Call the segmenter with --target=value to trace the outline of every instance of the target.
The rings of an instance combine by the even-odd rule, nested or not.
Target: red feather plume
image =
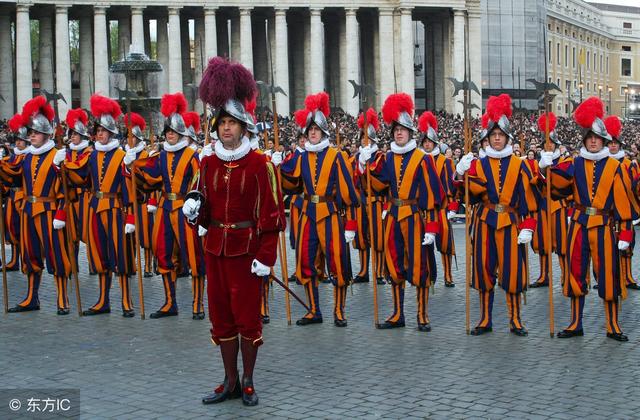
[[[367,115],[367,123],[372,126],[376,131],[379,130],[379,122],[378,113],[373,108],[369,108],[366,113]],[[364,122],[364,115],[365,114],[361,113],[358,118],[357,123],[359,128],[363,130]]]
[[[44,96],[36,96],[25,103],[22,110],[22,116],[24,121],[28,121],[34,116],[38,113],[43,114],[49,121],[53,121],[55,114],[54,110],[50,104],[49,104]]]
[[[168,118],[171,114],[175,113],[182,114],[187,111],[187,102],[185,97],[183,93],[179,92],[174,94],[166,94],[162,96],[161,103],[161,112],[164,116]]]
[[[200,131],[200,117],[198,113],[196,112],[187,112],[183,114],[182,115],[183,119],[187,127],[193,127],[194,130],[197,135]]]
[[[487,129],[488,127],[489,120],[489,116],[486,112],[482,115],[481,120],[481,125],[483,129]]]
[[[86,112],[81,108],[77,108],[75,109],[69,109],[67,113],[66,119],[66,123],[69,128],[74,128],[78,120],[86,127],[88,123],[88,116]]]
[[[421,114],[418,120],[418,128],[420,132],[427,132],[428,128],[431,127],[437,132],[438,126],[437,120],[434,114],[430,111],[426,111]]]
[[[607,131],[613,138],[619,139],[621,134],[622,128],[622,124],[619,118],[615,115],[611,115],[604,120],[604,123]]]
[[[382,108],[382,115],[385,122],[389,124],[398,117],[399,114],[404,111],[413,117],[414,107],[413,101],[409,95],[405,93],[391,94],[385,101]]]
[[[578,125],[584,128],[590,128],[595,120],[598,118],[602,119],[604,115],[604,104],[598,97],[590,97],[583,101],[576,109],[574,113],[574,119]]]
[[[256,99],[255,97],[245,102],[245,109],[254,119],[255,121],[255,112],[257,105]]]
[[[23,117],[22,114],[18,113],[11,118],[8,122],[9,127],[12,132],[17,133],[20,129],[26,125]]]
[[[129,116],[131,119],[131,127],[137,126],[141,129],[140,130],[144,131],[146,127],[146,122],[143,117],[139,114],[134,112],[130,112],[132,113],[127,113],[124,117],[124,121],[126,126],[129,127]]]
[[[254,98],[257,92],[257,86],[252,73],[246,68],[238,63],[231,63],[226,58],[218,57],[212,57],[209,62],[203,74],[199,89],[199,94],[201,99],[215,108],[220,108],[230,99],[235,99],[243,103],[252,98]]]
[[[537,121],[538,129],[539,127],[540,132],[545,133],[546,129],[547,119],[548,119],[549,128],[549,132],[554,131],[557,125],[557,119],[556,115],[552,112],[548,113],[545,113],[540,116]]]
[[[90,104],[91,112],[95,118],[99,118],[105,114],[109,114],[116,120],[122,113],[120,106],[117,101],[100,95],[95,94],[90,97]]]
[[[294,112],[294,118],[296,123],[298,127],[305,127],[306,123],[306,120],[309,113],[309,110],[308,110],[304,108],[298,110]]]
[[[498,96],[490,96],[487,103],[486,110],[490,120],[496,122],[504,115],[509,119],[512,115],[512,102],[511,97],[507,94],[502,94]]]
[[[304,103],[306,108],[310,111],[320,110],[327,118],[330,112],[329,97],[328,93],[323,91],[316,94],[307,96]]]

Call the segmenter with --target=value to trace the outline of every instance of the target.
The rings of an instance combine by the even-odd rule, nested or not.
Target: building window
[[[556,46],[556,58],[557,64],[560,64],[560,53],[561,55],[560,43],[557,43]]]
[[[626,29],[632,29],[632,23],[630,22],[623,22],[623,28]]]
[[[564,59],[565,67],[568,67],[568,61],[569,63],[568,56],[568,46],[565,45],[565,50]]]
[[[627,46],[623,45],[622,47],[622,51],[627,52],[631,52],[631,46]]]
[[[586,86],[586,92],[588,93],[590,90],[590,83],[588,82]]]
[[[609,57],[606,57],[606,73],[609,74]]]
[[[602,74],[603,70],[603,57],[601,53],[600,58],[599,70]]]
[[[631,76],[631,59],[629,58],[622,58],[621,61],[621,75],[624,76]]]
[[[590,69],[590,58],[591,54],[592,53],[588,52],[586,54],[586,68],[589,69]]]
[[[548,43],[548,60],[550,64],[552,61],[552,43],[550,40]]]
[[[576,49],[574,46],[572,49],[572,59],[573,67],[575,70],[576,66]]]

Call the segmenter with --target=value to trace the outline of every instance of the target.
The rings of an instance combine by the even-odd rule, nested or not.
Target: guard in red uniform
[[[197,189],[187,195],[182,210],[188,219],[208,229],[205,239],[207,287],[212,342],[220,347],[225,370],[225,380],[215,391],[202,399],[204,404],[211,404],[242,396],[243,404],[250,406],[259,403],[252,379],[258,348],[263,342],[260,313],[261,277],[269,274],[275,262],[278,236],[285,226],[284,207],[274,167],[268,163],[266,157],[252,150],[247,135],[247,126],[251,120],[243,105],[247,99],[252,99],[256,92],[256,85],[251,73],[241,65],[216,56],[211,60],[203,76],[200,88],[200,98],[218,110],[213,127],[219,138],[214,147],[214,154],[203,158]],[[241,382],[237,368],[238,348],[242,350],[243,374]]]

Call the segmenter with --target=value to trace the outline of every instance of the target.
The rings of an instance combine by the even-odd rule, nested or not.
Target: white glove
[[[279,152],[273,152],[271,158],[271,163],[276,166],[279,166],[283,161],[283,154]]]
[[[147,204],[146,207],[148,212],[153,214],[156,213],[157,209],[157,206],[149,204]]]
[[[370,159],[373,153],[373,150],[371,145],[367,145],[367,146],[361,148],[359,152],[359,159],[358,157],[359,163],[360,163],[364,166]]]
[[[434,243],[436,239],[436,235],[434,233],[426,232],[423,239],[422,245],[430,245]]]
[[[66,222],[62,220],[56,219],[54,219],[53,222],[53,227],[55,230],[59,230],[64,228],[66,226]]]
[[[256,259],[255,258],[252,262],[251,269],[251,273],[255,274],[260,277],[266,276],[270,274],[271,271],[269,267],[263,264]]]
[[[64,149],[58,149],[55,154],[53,160],[53,164],[58,167],[66,160],[66,149],[62,148]]]
[[[0,148],[0,159],[4,158],[5,154],[5,150],[4,148]]]
[[[131,234],[135,232],[135,226],[136,225],[127,223],[126,225],[125,223],[125,233],[127,234]]]
[[[529,229],[522,229],[519,234],[518,237],[518,244],[528,244],[533,238],[533,230]]]
[[[123,163],[127,166],[134,162],[136,159],[136,151],[132,149],[131,149],[127,151],[124,158],[123,159]]]
[[[201,152],[200,150],[199,159],[201,160],[205,157],[213,155],[213,150],[212,143],[210,143],[208,144],[202,148]]]
[[[388,213],[388,211],[387,210],[383,210],[381,214],[381,218],[384,220],[386,217]]]
[[[630,243],[626,241],[620,240],[618,242],[618,248],[620,251],[624,251],[628,249],[630,247]]]
[[[457,213],[455,211],[449,210],[447,213],[447,219],[450,220],[457,217]]]
[[[198,236],[202,237],[206,235],[208,230],[205,228],[201,226],[199,226],[198,229]]]
[[[640,217],[639,219],[633,220],[632,224],[635,226],[639,224],[640,222]]]
[[[345,240],[347,243],[352,241],[355,239],[356,233],[355,231],[349,230],[345,230],[345,235],[344,233]]]
[[[472,161],[474,160],[474,156],[471,152],[461,157],[461,158],[456,167],[456,173],[462,176],[463,175],[470,169]]]
[[[184,215],[190,220],[195,219],[198,215],[199,209],[201,204],[199,200],[196,200],[192,198],[188,198],[184,203],[182,209]]]
[[[539,161],[539,165],[540,169],[545,169],[543,168],[549,167],[553,165],[553,152],[546,151],[542,151],[544,152],[541,152],[541,156]]]

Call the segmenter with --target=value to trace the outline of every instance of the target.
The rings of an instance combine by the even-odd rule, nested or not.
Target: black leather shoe
[[[628,341],[628,337],[622,333],[607,333],[607,337],[615,340],[621,342],[626,342]]]
[[[636,283],[630,283],[626,285],[627,289],[640,290],[640,285],[639,285]]]
[[[235,385],[233,389],[228,389],[228,381],[225,375],[223,383],[216,388],[212,394],[205,395],[202,399],[202,404],[213,404],[220,403],[229,399],[236,399],[240,397],[242,393],[241,390],[240,379],[238,378]]]
[[[320,318],[310,318],[304,317],[296,321],[296,325],[303,326],[313,324],[323,323],[323,320],[320,316]]]
[[[593,285],[592,288],[592,289],[596,290],[594,289],[598,289],[598,284],[597,283]]]
[[[256,406],[258,403],[258,396],[255,390],[251,379],[247,379],[243,381],[242,392],[242,401],[245,406]]]
[[[57,315],[68,315],[70,312],[71,311],[67,308],[58,308],[57,313]]]
[[[427,324],[418,324],[418,331],[425,332],[429,332],[431,331],[431,327],[430,323],[425,323]]]
[[[132,310],[123,310],[122,315],[123,317],[127,318],[131,318],[135,316],[135,312]]]
[[[154,277],[154,273],[145,271],[144,274],[144,278],[147,278]]]
[[[205,317],[205,313],[203,312],[199,312],[197,313],[193,313],[192,315],[192,319],[195,320],[203,320]]]
[[[389,321],[385,321],[385,322],[377,324],[376,327],[378,329],[388,329],[401,328],[405,327],[405,322],[403,321],[393,322]]]
[[[584,335],[583,329],[576,330],[572,330],[564,329],[556,334],[557,339],[558,338],[569,338],[573,337],[582,336]]]
[[[330,275],[329,277],[325,277],[321,278],[320,282],[324,284],[328,284],[332,283],[332,280]]]
[[[17,305],[13,307],[8,309],[8,313],[13,313],[26,312],[40,310],[40,306],[39,305],[31,306],[23,306]]]
[[[6,267],[6,271],[9,272],[18,271],[20,267],[19,268],[19,264],[14,264],[16,265],[7,265]]]
[[[92,316],[102,314],[108,314],[111,312],[109,307],[104,308],[99,310],[96,310],[91,308],[82,312],[83,316]]]
[[[519,328],[512,328],[510,329],[511,333],[517,336],[523,336],[523,337],[528,335],[528,331],[523,327]]]
[[[261,317],[262,319],[262,324],[269,324],[270,322],[270,316],[266,315]]]
[[[492,332],[492,327],[476,327],[470,331],[470,335],[477,336],[482,335],[486,333]]]
[[[347,320],[343,319],[334,319],[334,325],[337,327],[346,327],[347,325]]]
[[[368,283],[369,281],[369,277],[367,276],[355,276],[353,283]]]
[[[453,282],[445,282],[445,287],[447,287],[451,288],[455,287],[455,283]]]
[[[177,316],[179,312],[175,311],[161,311],[159,310],[155,312],[150,314],[150,318],[152,319],[156,319],[173,316]]]
[[[536,282],[529,284],[528,288],[537,288],[548,287],[548,282]]]
[[[386,282],[384,278],[382,277],[378,277],[377,280],[376,279],[378,285],[382,285],[386,284]]]

